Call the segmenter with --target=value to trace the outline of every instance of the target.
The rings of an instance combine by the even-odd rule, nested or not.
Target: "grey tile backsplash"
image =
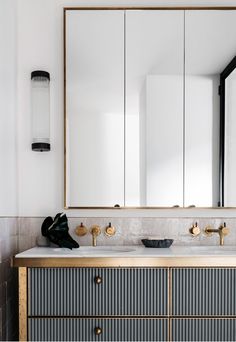
[[[224,221],[230,229],[229,235],[225,237],[225,245],[236,245],[236,218],[210,218],[136,218],[112,218],[107,217],[103,218],[69,218],[69,223],[70,233],[75,240],[79,242],[80,245],[91,245],[92,241],[92,235],[88,234],[82,237],[78,237],[75,233],[75,228],[82,222],[89,229],[92,225],[96,224],[100,226],[102,230],[102,234],[97,237],[97,245],[141,245],[141,239],[151,236],[163,238],[174,238],[174,245],[215,245],[219,244],[219,238],[218,234],[214,234],[210,237],[206,237],[203,231],[205,227],[210,224],[217,229]],[[23,251],[36,245],[36,237],[40,234],[41,226],[44,218],[19,218],[19,251]],[[189,229],[193,223],[197,222],[202,231],[200,235],[196,237],[191,236]],[[105,228],[110,222],[116,229],[116,234],[112,237],[107,237],[104,233]]]
[[[18,235],[19,229],[18,223],[19,223],[17,218],[0,218],[0,341],[9,340],[18,340],[18,307],[17,303],[18,299],[17,280],[17,270],[11,267],[11,257],[17,253],[19,249],[18,242]]]

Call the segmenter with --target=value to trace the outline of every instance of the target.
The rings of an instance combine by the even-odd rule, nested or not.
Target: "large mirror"
[[[236,149],[232,132],[234,104],[232,94],[234,87],[234,74],[227,78],[226,85],[228,101],[224,147],[228,152],[224,164],[224,178],[222,182],[222,157],[226,156],[222,151],[222,118],[220,121],[220,105],[219,88],[222,72],[236,54],[236,10],[133,9],[93,9],[69,8],[64,11],[65,27],[64,43],[65,53],[65,206],[69,208],[158,207],[205,207],[236,206],[236,193],[233,189]],[[227,191],[227,200],[223,201],[222,183]]]

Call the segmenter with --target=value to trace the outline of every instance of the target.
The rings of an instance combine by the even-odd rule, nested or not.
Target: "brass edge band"
[[[173,319],[171,320],[178,319],[213,319],[227,319],[236,320],[236,316],[226,316],[228,315],[222,316],[201,316],[193,316],[195,315],[189,316],[185,315],[185,316],[146,316],[142,315],[130,316],[126,316],[122,315],[124,316],[28,316],[28,319],[92,319],[102,319],[106,320],[107,319],[151,319],[155,320],[156,319],[164,320]]]
[[[236,256],[230,256],[214,257],[208,256],[201,257],[157,257],[143,258],[139,257],[129,258],[124,257],[122,258],[111,257],[111,258],[104,257],[92,258],[88,257],[82,258],[45,258],[47,257],[39,258],[13,258],[13,266],[16,267],[166,267],[164,268],[174,267],[178,268],[179,267],[185,268],[190,267],[206,267],[204,268],[213,267],[222,267],[229,268],[236,267]]]
[[[90,6],[91,7],[85,6],[78,7],[74,6],[76,7],[64,7],[64,11],[71,10],[236,10],[236,6],[226,6],[228,7],[222,6],[213,6],[209,7],[205,6],[186,6],[180,6],[176,7],[170,6],[169,7],[165,6],[145,6],[147,7],[139,6],[109,6],[111,7],[104,6],[100,6],[96,7]]]
[[[19,341],[27,341],[27,268],[25,267],[20,267],[19,270]]]

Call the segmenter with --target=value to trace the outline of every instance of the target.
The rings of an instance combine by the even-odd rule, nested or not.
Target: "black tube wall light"
[[[32,100],[31,104],[32,116],[32,150],[40,152],[50,151],[50,75],[47,71],[37,70],[31,73],[31,96]]]

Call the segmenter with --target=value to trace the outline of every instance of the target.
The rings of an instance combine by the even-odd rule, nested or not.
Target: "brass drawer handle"
[[[100,276],[96,276],[95,279],[95,283],[97,284],[101,284],[102,282],[102,278]]]
[[[96,327],[95,330],[95,335],[97,335],[97,336],[102,334],[102,329],[98,327]]]

